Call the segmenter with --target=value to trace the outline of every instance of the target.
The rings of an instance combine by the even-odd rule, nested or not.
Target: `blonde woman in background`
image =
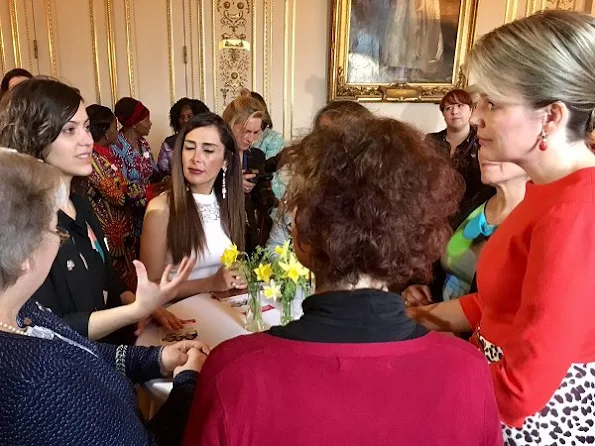
[[[254,143],[261,138],[263,120],[267,114],[265,106],[259,101],[253,98],[248,94],[242,94],[229,103],[221,115],[231,128],[238,148],[243,170],[243,191],[245,195],[246,221],[246,231],[245,244],[247,252],[252,252],[256,246],[266,244],[272,223],[270,213],[277,201],[272,191],[271,183],[272,173],[266,171],[266,159],[263,152],[253,148]]]
[[[489,362],[507,445],[556,444],[587,444],[595,442],[595,331],[593,324],[595,277],[595,157],[587,144],[595,124],[595,17],[564,11],[547,11],[503,26],[483,36],[472,51],[469,61],[470,78],[475,79],[482,97],[472,119],[477,126],[482,156],[496,162],[512,162],[525,170],[530,178],[524,199],[510,214],[484,247],[477,267],[478,292],[452,301],[412,310],[411,314],[428,327],[456,331],[475,330],[475,340]]]

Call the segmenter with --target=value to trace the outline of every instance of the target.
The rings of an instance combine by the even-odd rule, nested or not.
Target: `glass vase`
[[[261,300],[261,286],[257,283],[252,283],[248,285],[249,296],[248,303],[248,310],[246,316],[246,324],[245,329],[253,333],[265,331],[268,328],[264,322],[263,318]]]
[[[294,314],[294,310],[293,299],[284,299],[281,303],[281,325],[285,325],[294,320],[295,319]]]

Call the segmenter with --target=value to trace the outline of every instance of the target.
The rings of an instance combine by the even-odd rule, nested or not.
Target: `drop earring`
[[[540,138],[541,139],[539,143],[539,150],[544,151],[546,151],[548,147],[547,142],[547,133],[546,133],[544,128],[542,128]]]
[[[222,186],[222,198],[225,199],[226,197],[226,175],[227,167],[225,166],[223,167]]]

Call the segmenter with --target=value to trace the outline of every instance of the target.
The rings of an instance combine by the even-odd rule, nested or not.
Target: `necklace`
[[[2,327],[6,329],[11,332],[22,335],[28,336],[28,335],[24,330],[15,328],[14,326],[0,322],[0,327]]]

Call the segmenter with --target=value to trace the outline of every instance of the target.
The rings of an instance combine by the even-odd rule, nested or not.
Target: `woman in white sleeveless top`
[[[149,278],[158,280],[168,263],[178,264],[185,255],[195,255],[197,260],[188,280],[178,288],[178,299],[203,292],[224,291],[234,288],[245,288],[244,284],[238,275],[225,269],[220,260],[225,248],[234,242],[241,251],[244,246],[244,198],[242,190],[242,172],[236,145],[231,130],[222,118],[213,113],[204,113],[194,117],[182,130],[175,145],[172,162],[172,186],[170,190],[152,200],[147,207],[142,233],[140,257],[147,267]],[[164,325],[174,329],[182,327],[181,321],[172,314],[164,311],[168,321]]]

